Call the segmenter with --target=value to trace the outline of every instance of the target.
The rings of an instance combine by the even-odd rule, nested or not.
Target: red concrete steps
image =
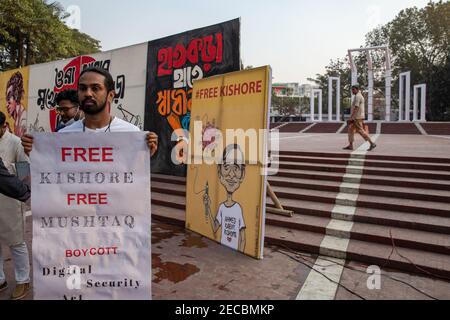
[[[381,134],[400,134],[417,135],[421,135],[421,133],[415,125],[414,123],[382,123],[381,126]]]
[[[183,227],[185,226],[185,210],[181,209],[171,208],[163,205],[159,205],[152,203],[152,218],[161,222]]]
[[[448,172],[425,170],[417,170],[407,171],[407,169],[395,169],[391,168],[387,169],[382,168],[374,169],[364,167],[361,172],[366,175],[384,176],[402,178],[404,177],[411,178],[430,179],[450,181],[450,171]],[[283,162],[277,163],[273,162],[272,166],[277,166],[283,170],[299,170],[306,171],[329,172],[345,174],[346,173],[357,173],[359,169],[359,166],[354,166],[350,169],[345,165],[326,165],[292,162]]]
[[[304,179],[309,179],[325,181],[331,181],[342,182],[343,180],[344,173],[325,172],[317,172],[305,170],[299,170],[279,169],[276,175],[269,176],[269,181],[273,177],[293,178]]]
[[[450,255],[450,236],[447,234],[442,234],[434,232],[421,231],[395,227],[390,227],[374,224],[370,224],[358,222],[354,222],[350,235],[350,239],[352,239],[382,244],[391,245],[393,240],[397,247],[414,249],[443,254]]]
[[[356,163],[361,162],[364,161],[364,167],[371,168],[390,168],[401,169],[420,170],[439,171],[450,172],[450,164],[440,163],[436,164],[408,161],[410,162],[380,160],[370,159],[356,159],[334,158],[317,157],[297,156],[284,156],[282,155],[278,157],[274,157],[274,161],[280,162],[297,163],[323,164],[338,165],[352,165],[352,161]]]
[[[384,236],[382,241],[391,240],[390,244],[350,239],[346,252],[342,252],[336,249],[326,249],[327,254],[336,257],[344,255],[347,260],[359,261],[363,263],[376,265],[383,269],[390,268],[407,271],[413,273],[431,276],[430,273],[435,277],[444,277],[450,281],[450,255],[434,252],[433,250],[445,250],[444,246],[431,247],[433,249],[426,251],[415,248],[402,247],[400,244],[406,244],[414,247],[427,246],[427,243],[422,243],[417,241],[409,242],[409,240],[402,239],[402,235],[397,235],[397,239],[394,237],[395,250],[394,251],[391,238]],[[289,248],[295,250],[303,251],[315,254],[323,254],[320,246],[324,237],[319,233],[280,226],[267,226],[265,241],[268,245],[276,245]]]
[[[151,180],[153,181],[170,183],[180,185],[186,186],[186,178],[184,177],[180,177],[167,175],[151,173]]]
[[[357,240],[350,240],[346,255],[347,259],[362,262],[379,266],[381,269],[390,268],[407,271],[408,272],[430,276],[429,272],[435,277],[442,277],[450,282],[450,255],[441,254],[437,253],[414,249],[400,247],[396,246],[397,251],[392,249],[395,248],[391,245],[375,243]]]
[[[277,127],[276,129],[279,130],[280,133],[296,133],[300,132],[305,129],[312,124],[310,123],[289,123],[281,127]]]
[[[291,178],[276,176],[271,176],[268,180],[271,186],[286,187],[301,189],[305,189],[322,191],[326,191],[338,193],[340,190],[341,181],[326,181],[314,179]]]
[[[388,262],[387,258],[392,250],[392,240],[389,233],[391,229],[394,242],[398,250],[408,256],[421,268],[440,276],[446,276],[450,274],[446,262],[449,258],[448,235],[450,231],[450,220],[439,217],[427,217],[423,215],[411,214],[404,214],[404,227],[418,227],[418,230],[398,227],[388,227],[378,224],[384,220],[380,210],[368,210],[368,216],[373,219],[377,218],[376,224],[361,222],[359,218],[364,217],[359,208],[355,214],[354,226],[349,234],[350,240],[349,247],[346,254],[348,259],[417,273],[421,272],[408,262],[394,253]],[[266,236],[265,240],[267,244],[278,245],[296,250],[316,253],[320,253],[320,245],[325,235],[326,228],[330,220],[330,215],[333,205],[327,204],[287,199],[282,202],[296,207],[298,213],[291,218],[268,214],[266,218]],[[184,217],[185,197],[167,194],[171,190],[167,190],[163,194],[153,191],[152,196],[152,216],[157,220],[168,223],[184,226]],[[394,221],[400,221],[399,213],[385,211],[384,215]],[[315,210],[321,211],[321,215],[314,212],[304,212],[308,206],[315,206]],[[445,229],[441,229],[442,234],[438,234],[434,228],[441,226],[447,222]],[[409,221],[407,215],[417,220],[423,219],[421,223]],[[332,255],[340,255],[343,253],[326,250]],[[420,231],[421,227],[429,228],[431,232]],[[179,185],[171,188],[180,191],[183,187]],[[160,188],[169,186],[153,184]],[[270,198],[267,206],[271,205]],[[164,204],[159,206],[158,202]]]
[[[320,245],[323,241],[324,235],[318,233],[307,231],[301,230],[289,229],[284,227],[274,226],[266,226],[265,233],[265,245],[276,245],[282,247],[286,247],[293,250],[301,251],[316,254],[320,254]]]
[[[175,209],[178,209],[185,210],[185,196],[173,195],[168,192],[162,193],[158,193],[152,190],[152,198],[151,200],[152,206],[155,205],[163,206]]]
[[[401,180],[396,180],[390,179],[385,176],[379,176],[373,175],[371,176],[363,176],[360,181],[361,185],[366,185],[381,186],[384,188],[385,186],[398,187],[404,188],[403,187],[420,189],[441,190],[446,191],[450,191],[450,185],[449,181],[441,180],[432,180],[431,183],[429,179],[417,178],[412,178],[402,177]]]
[[[302,215],[296,214],[292,217],[288,217],[266,213],[266,225],[276,226],[281,227],[318,233],[325,234],[326,232],[326,228],[332,218],[308,215]]]
[[[307,133],[335,133],[342,127],[343,123],[318,123],[306,131],[304,132]]]
[[[393,211],[404,212],[418,213],[426,215],[432,215],[446,217],[450,218],[450,205],[447,203],[438,203],[430,201],[407,199],[400,199],[389,197],[385,197],[369,195],[361,195],[361,193],[355,203],[357,207],[362,207],[376,209],[381,209]],[[302,189],[281,187],[273,186],[273,189],[284,205],[285,198],[300,201],[298,202],[305,201],[334,204],[342,204],[336,199],[337,193],[335,192]]]
[[[350,153],[331,153],[319,152],[299,151],[293,151],[281,150],[277,153],[281,156],[298,156],[313,157],[334,158],[349,159],[350,157]]]
[[[426,201],[450,203],[450,193],[445,190],[435,190],[411,188],[406,188],[402,186],[385,186],[382,188],[368,184],[362,184],[359,189],[353,191],[361,194],[388,197],[394,198],[409,199]],[[341,190],[341,182],[337,181],[327,181],[312,179],[290,178],[275,176],[271,176],[268,180],[272,186],[287,187],[301,189],[315,190],[319,191],[340,192]],[[405,185],[409,185],[406,182]]]
[[[421,231],[395,227],[389,227],[372,224],[357,222],[353,222],[353,226],[347,237],[352,239],[383,244],[391,244],[393,239],[395,244],[400,247],[415,249],[450,255],[450,238],[448,234],[443,234],[432,232]],[[266,215],[266,224],[282,227],[299,230],[322,233],[323,234],[327,233],[327,226],[331,219],[327,218],[298,215],[294,215],[292,218],[269,214]]]
[[[321,217],[330,218],[332,214],[331,214],[334,207],[334,203],[325,203],[309,201],[302,201],[291,199],[282,199],[282,204],[284,209],[292,211],[296,214],[306,216],[314,216]],[[266,202],[268,207],[275,207],[271,199],[267,197]]]
[[[427,201],[404,199],[399,199],[367,195],[359,195],[356,204],[357,207],[361,207],[373,209],[380,209],[398,212],[412,213],[421,214],[429,216],[438,216],[448,218],[450,218],[450,205],[446,203],[438,203]]]
[[[333,192],[291,188],[273,186],[273,188],[285,208],[299,214],[314,215],[324,217],[329,217],[333,208],[336,203],[336,198],[337,192]],[[356,201],[357,208],[364,208],[372,210],[382,210],[390,212],[413,214],[420,214],[427,217],[438,216],[436,217],[450,218],[449,204],[445,203],[441,203],[419,200],[400,200],[396,198],[382,197],[370,195],[360,195]],[[185,187],[181,185],[173,185],[168,183],[152,182],[152,192],[156,194],[152,201],[157,204],[184,209],[185,201]],[[272,201],[268,198],[268,206],[272,206]],[[375,220],[374,223],[379,223],[383,220]]]
[[[357,208],[352,221],[358,222],[375,224],[390,227],[396,227],[408,229],[440,233],[450,235],[450,219],[444,217],[427,215],[414,213],[396,212],[387,210],[383,210],[366,208]]]
[[[403,188],[414,189],[430,189],[435,190],[450,191],[450,182],[443,180],[435,180],[431,183],[429,179],[413,178],[408,178],[404,177],[400,180],[394,180],[387,178],[384,176],[375,176],[363,176],[360,181],[362,185],[372,186],[384,186],[383,189],[387,186]],[[274,184],[284,181],[287,183],[293,182],[292,186],[295,186],[295,180],[300,179],[319,181],[323,181],[328,185],[337,185],[334,183],[341,183],[343,180],[343,173],[335,173],[329,172],[325,173],[319,172],[313,172],[305,170],[279,170],[278,175],[268,177],[269,181],[274,181]],[[181,185],[186,185],[186,178],[182,177],[176,177],[164,175],[152,174],[152,181],[163,182]],[[336,190],[325,187],[325,190],[333,191]],[[287,186],[285,183],[279,186]],[[312,189],[316,189],[314,186]]]
[[[407,162],[430,163],[445,163],[450,164],[450,158],[422,157],[418,157],[387,155],[382,155],[366,154],[363,158],[367,160],[377,160],[384,161],[382,160],[390,161]],[[333,153],[319,152],[297,151],[287,151],[283,150],[279,151],[279,155],[286,156],[297,156],[312,157],[335,158],[348,159],[353,157],[350,153]]]
[[[421,123],[422,128],[430,135],[446,135],[450,136],[450,123],[446,122],[448,123]]]

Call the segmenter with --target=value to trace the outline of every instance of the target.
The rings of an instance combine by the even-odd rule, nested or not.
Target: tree
[[[435,3],[431,2],[422,10],[415,7],[402,10],[393,21],[370,32],[366,37],[366,45],[370,46],[388,43],[392,54],[393,69],[394,83],[394,95],[398,90],[398,74],[405,71],[411,71],[412,83],[426,83],[428,88],[428,111],[427,118],[434,121],[439,120],[450,120],[450,101],[449,97],[450,81],[449,65],[450,61],[450,2],[439,1]]]
[[[58,2],[48,3],[43,0],[2,0],[0,3],[0,71],[2,71],[27,65],[46,62],[71,57],[84,54],[99,52],[100,46],[100,42],[83,33],[69,28],[61,21],[68,16]]]
[[[388,44],[391,52],[393,72],[392,105],[398,108],[398,81],[399,73],[406,71],[411,71],[413,84],[426,83],[428,107],[427,118],[432,121],[443,120],[450,120],[450,75],[449,71],[450,63],[450,2],[439,1],[435,3],[431,2],[422,10],[415,7],[402,10],[395,19],[385,25],[375,29],[366,35],[364,47],[378,46]],[[328,88],[328,77],[337,75],[341,77],[343,100],[342,104],[345,108],[349,108],[349,101],[351,81],[351,72],[347,57],[343,59],[331,60],[324,75],[318,74],[314,80],[319,85],[324,88]],[[359,73],[358,83],[363,84],[367,83],[367,60],[365,55],[354,57]],[[374,86],[379,89],[374,93],[379,96],[384,95],[384,74],[375,72],[374,79]],[[380,71],[384,69],[384,58],[382,54],[372,53],[374,69]],[[326,89],[323,95],[327,96]]]
[[[290,97],[280,97],[272,93],[271,104],[271,108],[279,113],[279,114],[283,116],[287,116],[294,115],[298,113],[298,98],[296,102],[295,99]]]

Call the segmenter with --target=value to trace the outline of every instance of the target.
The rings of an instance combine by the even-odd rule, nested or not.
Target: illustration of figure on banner
[[[15,72],[11,77],[7,83],[6,90],[6,108],[9,115],[14,121],[13,133],[20,137],[26,132],[26,110],[21,101],[24,97],[25,92],[24,87],[24,80],[22,74],[19,72]]]
[[[233,195],[240,187],[245,177],[245,165],[243,152],[238,144],[231,144],[226,147],[223,153],[222,163],[218,164],[217,169],[218,175],[221,183],[225,189],[227,194],[227,199],[220,204],[215,217],[211,212],[211,201],[208,192],[208,184],[207,182],[203,199],[205,206],[205,215],[209,217],[214,234],[217,235],[217,231],[221,228],[221,235],[220,242],[224,245],[240,252],[244,252],[245,248],[246,240],[245,234],[246,226],[243,215],[243,211],[241,205],[237,202],[233,200]]]

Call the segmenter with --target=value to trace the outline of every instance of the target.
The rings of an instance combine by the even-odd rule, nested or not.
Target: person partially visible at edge
[[[10,173],[5,166],[2,159],[0,157],[0,193],[8,197],[18,200],[22,202],[26,202],[30,198],[31,194],[30,185],[29,181],[23,181],[18,178]]]
[[[17,72],[12,75],[7,84],[6,89],[6,108],[9,115],[14,121],[14,131],[13,133],[19,137],[23,136],[24,133],[26,133],[26,111],[21,102],[24,96],[25,91],[24,88],[24,83],[22,74],[19,72]]]
[[[132,124],[109,114],[111,104],[115,95],[114,84],[113,78],[107,70],[97,67],[90,67],[81,72],[78,83],[78,99],[80,103],[80,109],[84,112],[85,118],[77,121],[59,131],[60,133],[75,132],[88,132],[92,133],[105,132],[129,132],[140,131],[140,129]],[[153,132],[149,132],[146,137],[147,144],[149,147],[151,157],[155,154],[158,148],[158,136]],[[25,134],[22,138],[22,144],[27,155],[31,154],[33,143],[33,136],[29,134]]]
[[[70,89],[58,93],[55,99],[56,105],[56,111],[58,115],[57,122],[56,132],[62,129],[71,125],[84,117],[84,115],[80,108],[77,90]]]
[[[15,278],[16,285],[11,295],[11,300],[18,300],[24,298],[30,291],[30,270],[29,253],[25,239],[25,220],[24,211],[20,202],[10,197],[4,195],[0,195],[0,291],[5,291],[8,287],[4,270],[4,261],[3,246],[8,247],[10,251],[14,268]],[[15,173],[15,165],[19,162],[28,162],[29,160],[25,154],[19,138],[7,131],[6,122],[6,116],[0,111],[0,156],[1,160],[0,173],[2,189],[6,188],[7,195],[25,196],[27,192],[23,188],[17,180],[12,179],[11,175]],[[3,185],[5,181],[7,185]],[[21,194],[17,194],[19,190]]]
[[[370,143],[370,147],[367,151],[371,151],[376,148],[376,144],[371,140],[370,136],[366,133],[364,129],[365,109],[365,103],[363,95],[361,94],[359,85],[352,85],[352,93],[354,94],[354,98],[352,102],[351,115],[348,121],[348,135],[349,145],[343,149],[346,150],[354,150],[354,138],[355,132],[362,136],[364,140]]]

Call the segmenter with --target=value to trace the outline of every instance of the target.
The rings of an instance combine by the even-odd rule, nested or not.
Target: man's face
[[[108,93],[104,83],[105,77],[95,72],[87,72],[83,74],[79,81],[78,90],[78,95],[80,103],[80,107],[82,111],[86,114],[90,115],[94,115],[102,112],[106,109],[107,102],[111,102],[114,96],[114,92],[112,91]]]
[[[218,166],[218,171],[221,184],[225,187],[226,191],[231,194],[235,192],[240,186],[244,179],[245,175],[245,170],[243,166],[236,164],[229,164],[225,163]]]
[[[61,117],[62,121],[66,122],[74,118],[77,114],[79,110],[78,111],[78,106],[73,103],[69,100],[62,100],[56,109],[58,113]]]
[[[0,137],[1,139],[7,130],[7,125],[6,120],[4,124],[0,126]]]
[[[356,88],[352,88],[352,92],[355,96],[357,94],[359,90]]]
[[[6,104],[7,110],[10,115],[14,115],[13,114],[16,108],[17,104],[14,98],[13,90],[13,86],[10,86],[7,90],[6,100]]]

